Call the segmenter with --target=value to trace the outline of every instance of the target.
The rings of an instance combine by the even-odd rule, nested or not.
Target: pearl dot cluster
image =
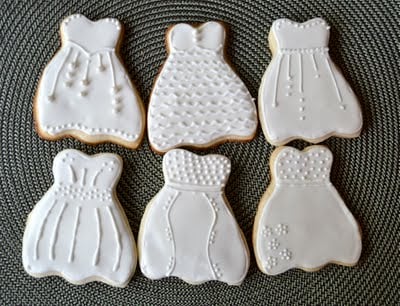
[[[332,154],[327,148],[317,148],[302,152],[292,148],[287,148],[280,152],[275,162],[275,168],[276,176],[278,181],[293,181],[308,182],[329,181],[329,177],[332,160]]]
[[[186,184],[202,186],[224,186],[229,176],[231,166],[229,159],[223,156],[213,155],[199,156],[190,152],[185,150],[178,149],[176,150],[172,150],[167,153],[164,158],[164,171],[167,179],[172,182]]]
[[[277,238],[274,238],[268,242],[267,247],[268,250],[275,250],[279,247],[280,243],[278,242]]]
[[[265,238],[270,236],[273,235],[273,231],[270,227],[264,226],[263,225],[262,232],[263,237],[265,237]]]
[[[103,202],[110,202],[112,199],[112,192],[111,188],[106,189],[101,191],[97,188],[88,188],[78,187],[74,185],[70,184],[67,185],[59,184],[54,191],[54,195],[69,198],[73,200],[79,200],[83,201],[88,200],[93,200]]]
[[[275,267],[278,263],[278,259],[277,258],[272,256],[268,256],[266,260],[265,265],[266,270],[270,270]]]
[[[286,235],[288,232],[288,226],[284,224],[281,224],[281,223],[277,225],[274,230],[275,230],[276,235],[280,236],[282,235]]]
[[[284,250],[283,248],[283,250],[279,252],[279,255],[282,260],[290,260],[292,257],[292,252],[289,250],[285,248]]]

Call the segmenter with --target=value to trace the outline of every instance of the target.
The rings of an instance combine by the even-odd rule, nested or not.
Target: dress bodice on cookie
[[[177,51],[186,51],[195,49],[200,50],[210,50],[219,51],[223,46],[225,39],[225,32],[224,28],[220,23],[216,22],[208,22],[197,28],[185,23],[175,25],[168,34],[168,41],[170,48],[172,52]]]
[[[62,185],[64,189],[61,189],[63,193],[67,195],[69,190],[72,195],[78,191],[83,192],[93,190],[107,190],[111,191],[119,177],[122,170],[122,161],[112,154],[103,154],[93,157],[89,157],[75,150],[64,150],[58,154],[54,160],[53,167],[53,171],[56,185]],[[97,192],[91,192],[94,194]]]
[[[222,189],[225,185],[229,177],[231,165],[229,159],[220,155],[215,155],[199,156],[191,153],[185,150],[176,149],[166,153],[163,162],[164,173],[167,184],[172,184],[179,188],[180,185],[183,188],[191,186],[194,191],[197,188],[217,188]]]
[[[276,180],[278,184],[294,184],[298,183],[303,184],[319,184],[329,183],[329,178],[332,161],[332,153],[328,150],[324,148],[318,147],[313,148],[304,152],[288,147],[281,150],[275,160],[274,165],[274,169]]]
[[[324,48],[328,46],[329,38],[329,30],[330,28],[323,19],[315,18],[303,23],[299,23],[286,19],[282,19],[276,20],[273,24],[273,30],[277,40],[279,50],[284,51],[291,51],[289,49],[294,49],[296,50],[303,49]]]
[[[112,49],[116,47],[121,31],[121,25],[117,19],[109,18],[92,21],[80,14],[76,14],[71,16],[63,21],[61,28],[64,40],[75,44],[83,48],[87,52],[91,53],[105,49]]]

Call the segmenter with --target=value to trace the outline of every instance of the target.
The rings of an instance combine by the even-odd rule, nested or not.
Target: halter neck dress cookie
[[[258,122],[255,104],[248,90],[242,81],[224,59],[225,27],[220,22],[208,22],[196,27],[185,23],[174,25],[167,33],[167,45],[169,54],[154,85],[151,96],[148,115],[148,132],[151,148],[157,152],[164,153],[171,149],[184,146],[202,148],[206,148],[227,141],[248,141],[254,138]]]
[[[280,19],[273,22],[269,36],[269,42],[273,57],[263,77],[259,91],[259,115],[262,128],[267,140],[272,144],[277,146],[285,144],[295,139],[302,139],[312,143],[318,143],[332,136],[349,138],[356,137],[360,134],[362,126],[362,116],[360,107],[356,97],[349,85],[339,70],[330,58],[328,45],[330,28],[322,18],[316,18],[303,23],[294,22],[287,19]]]
[[[116,143],[131,148],[136,148],[140,143],[144,133],[145,115],[141,99],[133,85],[117,53],[121,37],[122,26],[117,19],[108,18],[92,21],[79,14],[66,18],[61,25],[61,32],[62,44],[61,48],[45,68],[37,91],[34,108],[34,113],[38,134],[45,139],[54,140],[68,136],[77,138],[84,142],[94,144],[107,141]]]

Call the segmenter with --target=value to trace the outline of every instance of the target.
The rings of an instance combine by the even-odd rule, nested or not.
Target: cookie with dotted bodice
[[[125,287],[135,271],[137,259],[135,242],[126,217],[116,195],[115,189],[122,170],[122,160],[118,155],[106,153],[89,156],[76,150],[69,149],[61,152],[55,157],[53,165],[54,183],[40,201],[35,206],[28,218],[24,235],[22,256],[24,268],[31,276],[38,277],[53,275],[58,275],[75,284],[81,284],[93,281],[101,281],[114,286]]]
[[[208,22],[196,27],[182,23],[171,27],[167,33],[167,46],[169,54],[154,85],[150,99],[148,117],[148,132],[150,144],[155,151],[164,153],[170,149],[185,146],[204,148],[226,141],[249,141],[255,136],[257,125],[257,118],[256,109],[252,97],[244,84],[224,59],[225,29],[220,22]]]
[[[217,280],[233,285],[239,285],[246,276],[249,265],[249,253],[246,242],[224,194],[224,188],[230,172],[230,160],[222,155],[211,155],[199,156],[181,149],[174,149],[165,154],[163,161],[163,168],[165,179],[165,185],[148,205],[141,223],[138,242],[140,267],[143,274],[150,279],[158,279],[170,276],[176,276],[189,283],[196,284],[212,280]]]
[[[46,67],[41,78],[34,102],[34,115],[38,132],[41,137],[48,140],[55,140],[67,136],[71,136],[92,144],[109,141],[131,148],[136,148],[140,143],[144,134],[145,114],[141,99],[133,85],[118,55],[118,50],[121,37],[122,26],[118,20],[110,18],[103,19],[93,22],[82,15],[78,14],[66,18],[61,25],[62,46]]]
[[[289,147],[280,147],[273,152],[270,164],[272,175],[272,180],[258,207],[253,232],[253,238],[254,250],[258,265],[261,271],[267,274],[274,275],[282,273],[293,268],[298,268],[308,271],[315,271],[330,263],[352,266],[356,264],[361,254],[361,233],[357,223],[329,179],[332,161],[332,153],[325,146],[311,146],[302,151]]]
[[[316,18],[303,23],[294,22],[287,19],[280,19],[273,22],[269,36],[269,42],[273,57],[262,79],[259,91],[259,117],[264,134],[270,143],[277,146],[285,144],[295,139],[303,139],[313,143],[321,142],[331,136],[346,137],[344,138],[356,137],[360,134],[362,126],[362,116],[359,104],[355,95],[340,71],[330,58],[328,46],[330,28],[322,18]]]

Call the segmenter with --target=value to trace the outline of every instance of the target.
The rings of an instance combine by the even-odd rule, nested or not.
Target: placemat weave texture
[[[0,5],[0,238],[0,305],[234,305],[301,304],[394,304],[400,301],[400,186],[399,138],[400,125],[400,7],[398,1],[273,1],[259,0],[237,1],[78,1],[74,0],[46,1],[27,1],[1,0]],[[98,283],[75,286],[58,277],[33,278],[23,271],[21,256],[22,240],[27,215],[52,184],[52,160],[59,151],[68,148],[75,148],[87,153],[113,152],[123,156],[124,169],[117,191],[136,239],[141,218],[147,203],[163,187],[162,158],[150,150],[147,140],[135,151],[111,144],[90,146],[69,138],[54,142],[41,140],[34,129],[32,103],[41,72],[60,46],[59,27],[61,20],[72,13],[81,13],[92,19],[116,17],[125,25],[125,33],[121,54],[127,68],[147,106],[153,81],[166,56],[164,33],[169,25],[180,22],[225,21],[229,28],[228,54],[234,66],[254,97],[256,97],[261,78],[271,58],[267,42],[269,28],[275,19],[285,17],[298,21],[305,21],[314,17],[323,17],[331,26],[330,53],[361,101],[364,119],[363,134],[357,139],[332,138],[324,142],[334,153],[334,165],[331,179],[363,229],[363,252],[359,264],[353,268],[330,265],[315,273],[292,270],[275,277],[264,275],[258,270],[253,254],[248,275],[242,286],[232,287],[215,281],[193,287],[176,278],[153,281],[146,279],[138,268],[127,288],[121,289]],[[246,144],[230,143],[203,152],[224,154],[232,160],[232,172],[226,191],[227,196],[252,252],[251,238],[253,222],[259,200],[270,180],[268,164],[273,147],[267,143],[259,127],[256,139]],[[303,149],[308,143],[297,141],[290,144]]]

